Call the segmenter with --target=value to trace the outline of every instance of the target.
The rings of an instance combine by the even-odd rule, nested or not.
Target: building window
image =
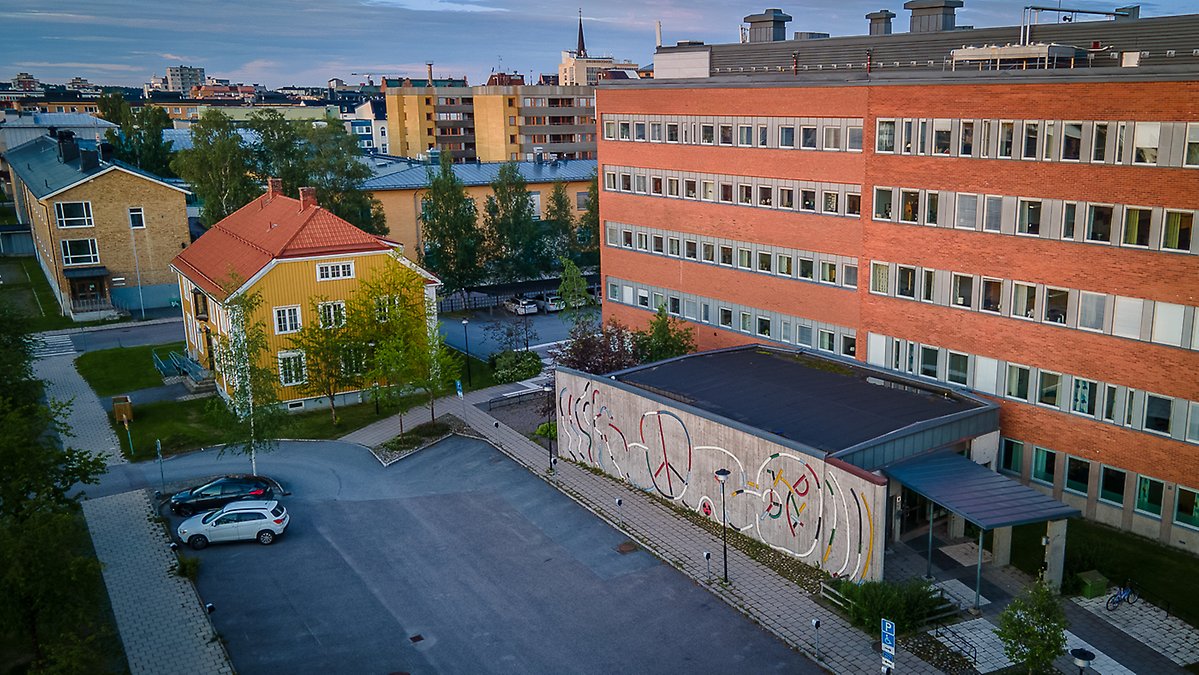
[[[673,315],[678,316],[681,311],[681,298],[674,296],[670,296],[668,299],[668,312]]]
[[[1170,431],[1173,399],[1146,393],[1145,414],[1143,426],[1145,430],[1168,435]]]
[[[1091,161],[1095,163],[1101,163],[1106,161],[1106,152],[1108,137],[1108,123],[1094,123],[1093,134],[1093,140],[1091,156]]]
[[[1022,472],[1022,453],[1024,444],[1020,441],[1004,438],[1001,445],[999,461],[999,468],[1001,472],[1020,475]]]
[[[733,140],[734,138],[732,125],[721,124],[719,128],[720,138],[720,145],[733,145]]]
[[[732,183],[720,183],[719,201],[726,203],[732,203],[734,199],[734,191]]]
[[[1094,416],[1096,407],[1096,399],[1099,385],[1095,382],[1075,377],[1073,381],[1073,385],[1071,401],[1071,411],[1089,416]]]
[[[1082,133],[1082,124],[1074,122],[1066,122],[1064,126],[1062,153],[1061,157],[1062,161],[1079,161],[1081,157]]]
[[[748,312],[741,311],[740,314],[740,330],[747,333],[751,332],[752,326],[752,315]]]
[[[999,143],[997,156],[1001,158],[1012,158],[1013,154],[1014,138],[1014,122],[1000,122],[999,127]]]
[[[616,191],[616,174],[613,172],[605,172],[605,189],[607,190]]]
[[[1085,292],[1081,292],[1079,307],[1079,328],[1088,330],[1103,331],[1105,323],[1106,295]]]
[[[1051,485],[1054,483],[1056,467],[1056,459],[1057,453],[1042,447],[1035,447],[1033,460],[1032,475],[1033,480]]]
[[[697,242],[689,240],[684,242],[684,257],[692,260],[696,260],[698,256],[697,247]]]
[[[895,140],[896,122],[893,120],[879,120],[877,124],[876,143],[876,152],[885,153],[893,153],[895,150]],[[1199,158],[1195,161],[1199,164]]]
[[[278,307],[274,308],[275,325],[275,334],[281,334],[293,333],[300,330],[301,325],[300,310],[300,306],[289,306],[287,307]]]
[[[1181,305],[1162,302],[1155,302],[1151,340],[1157,343],[1178,346],[1182,345],[1185,307]]]
[[[319,304],[320,320],[320,325],[323,329],[343,327],[346,322],[346,316],[345,303],[342,301],[335,301],[331,302],[324,302]]]
[[[657,176],[653,176],[650,180],[650,190],[651,194],[659,196],[663,195],[663,181],[661,177]]]
[[[638,173],[634,178],[634,191],[643,194],[647,192],[647,176]],[[534,219],[539,219],[538,216],[540,212],[538,198],[538,203],[533,205]],[[531,204],[533,196],[540,197],[540,193],[534,193],[530,195]]]
[[[659,254],[664,253],[664,237],[660,235],[652,235],[651,239],[652,243],[652,252]]]
[[[900,208],[899,221],[907,223],[917,223],[919,219],[919,193],[915,191],[901,190]]]
[[[985,196],[985,207],[983,229],[987,231],[996,232],[1001,231],[1002,225],[1003,198],[999,196]]]
[[[1142,318],[1144,307],[1144,301],[1140,299],[1117,296],[1115,300],[1112,330],[1113,335],[1135,339],[1140,339]]]
[[[1066,460],[1066,474],[1064,484],[1066,490],[1086,496],[1088,490],[1090,463],[1086,460],[1068,456]]]
[[[639,141],[646,141],[646,124],[643,122],[636,122],[634,125],[634,140]]]
[[[129,221],[131,229],[145,229],[145,224],[144,209],[141,207],[130,207],[128,210]]]
[[[647,233],[639,232],[636,234],[637,240],[637,250],[648,251],[649,249],[649,236]]]
[[[965,275],[953,274],[953,290],[952,305],[967,308],[972,307],[973,295],[973,277]]]
[[[1105,385],[1105,394],[1103,412],[1103,418],[1105,421],[1114,422],[1116,421],[1117,408],[1116,403],[1119,389],[1116,385]]]
[[[1036,160],[1037,155],[1039,132],[1040,127],[1039,122],[1024,122],[1023,149],[1022,158]]]
[[[1185,435],[1187,440],[1192,441],[1199,441],[1199,402],[1189,402],[1189,417]]]
[[[650,123],[650,142],[661,142],[663,139],[663,130],[662,123],[658,122]]]
[[[60,243],[64,266],[91,264],[98,264],[100,260],[96,239],[79,239],[75,240],[61,240]]]
[[[1100,205],[1089,205],[1088,213],[1086,239],[1090,241],[1110,243],[1111,239],[1111,229],[1113,217],[1113,207]]]
[[[921,301],[933,302],[935,298],[936,278],[936,274],[934,270],[924,270],[922,276],[922,286]]]
[[[696,197],[697,181],[692,179],[684,179],[684,198],[689,199],[695,199]]]
[[[800,210],[805,211],[815,211],[816,207],[816,191],[809,189],[801,189],[800,194]]]
[[[951,120],[945,119],[935,119],[933,122],[933,154],[944,155],[950,155],[952,146],[951,139]]]
[[[860,216],[861,212],[861,195],[857,193],[846,193],[846,215],[851,215]]]
[[[57,226],[64,229],[70,228],[93,227],[94,223],[90,202],[55,202],[55,210]]]
[[[846,335],[842,337],[842,343],[841,354],[845,356],[854,357],[856,354],[856,337]]]
[[[952,383],[963,385],[967,384],[968,378],[969,356],[965,354],[957,353],[950,351],[948,354],[948,359],[947,380]]]
[[[982,279],[982,293],[980,310],[988,312],[998,313],[1001,311],[1002,281],[994,279]]]
[[[638,289],[637,294],[637,304],[644,308],[649,308],[650,305],[649,292],[643,289]]]
[[[749,249],[739,248],[738,251],[738,267],[742,269],[752,269],[752,253]]]
[[[1121,470],[1106,466],[1103,466],[1101,470],[1099,499],[1117,505],[1122,505],[1124,501],[1124,497],[1126,484],[1126,472]]]
[[[1176,510],[1174,519],[1176,523],[1192,527],[1199,528],[1199,492],[1179,486],[1176,489]]]
[[[1040,235],[1042,204],[1041,200],[1032,200],[1020,199],[1019,203],[1017,227],[1017,232],[1022,234],[1033,235]]]
[[[1046,288],[1045,314],[1044,320],[1049,322],[1066,324],[1067,313],[1069,304],[1070,291],[1065,289]]]
[[[1160,517],[1162,512],[1164,486],[1162,482],[1142,475],[1138,477],[1136,511]]]
[[[1134,136],[1134,153],[1133,162],[1137,164],[1157,164],[1160,134],[1160,122],[1136,122]]]
[[[635,236],[631,230],[622,230],[622,245],[626,248],[633,248],[634,244],[633,236]]]
[[[892,207],[893,193],[890,188],[876,188],[874,199],[874,215],[875,219],[884,220],[892,220]]]
[[[926,192],[926,207],[924,220],[927,225],[936,225],[939,221],[938,215],[939,201],[939,193],[934,191]]]
[[[772,256],[770,252],[763,251],[759,251],[757,255],[757,271],[768,273],[772,271]]]
[[[666,123],[666,142],[671,143],[679,143],[679,123]]]
[[[351,278],[354,278],[354,262],[348,262],[326,263],[317,265],[317,280],[320,281]]]
[[[773,188],[769,186],[758,186],[758,206],[772,207],[773,203]]]
[[[835,284],[837,281],[837,265],[833,262],[821,261],[821,281],[823,282]]]
[[[1194,219],[1194,214],[1190,212],[1166,211],[1164,222],[1162,248],[1165,249],[1185,252],[1190,250]]]
[[[857,281],[858,269],[856,265],[851,265],[847,264],[843,266],[842,285],[846,287],[855,288],[857,287]]]
[[[783,148],[795,148],[795,130],[793,126],[782,126],[779,130],[779,146]]]
[[[779,203],[778,205],[780,209],[786,209],[790,210],[794,208],[794,192],[793,188],[780,187],[779,190]]]
[[[733,314],[731,309],[722,307],[718,309],[718,322],[721,327],[732,328],[733,320]]]
[[[758,316],[757,319],[757,335],[769,338],[771,337],[771,318]]]
[[[973,155],[974,135],[974,121],[962,121],[960,129],[960,137],[959,154],[964,157],[969,157]]]
[[[278,362],[280,382],[283,386],[293,386],[303,383],[305,379],[304,356],[302,352],[291,351],[278,353]]]
[[[706,242],[701,245],[701,254],[703,262],[714,263],[715,261],[715,245]]]
[[[701,127],[701,144],[706,144],[710,145],[715,143],[715,129],[714,125],[708,124],[703,124]]]
[[[620,140],[630,140],[631,136],[631,123],[627,122],[619,122],[619,136]]]
[[[814,150],[818,148],[817,141],[817,128],[814,126],[801,126],[801,148]]]
[[[1060,388],[1062,376],[1059,374],[1046,371],[1041,371],[1037,402],[1043,405],[1055,407],[1059,407],[1059,400]]]
[[[733,266],[733,250],[731,246],[721,245],[720,247],[720,255],[719,264],[727,266]]]
[[[620,297],[620,284],[613,282],[609,282],[608,287],[608,300],[619,301]]]
[[[916,270],[915,268],[903,266],[897,266],[897,282],[896,295],[902,297],[915,299]]]
[[[752,146],[754,138],[753,131],[753,127],[749,125],[740,125],[738,128],[738,137],[739,139],[738,144],[742,146]]]
[[[715,182],[706,180],[702,182],[702,191],[701,198],[706,201],[715,201],[716,196],[715,193]]]
[[[1149,247],[1150,223],[1152,211],[1148,209],[1128,207],[1124,212],[1124,235],[1122,241],[1125,246]]]
[[[850,151],[862,151],[863,131],[862,126],[849,126],[847,129],[847,149]]]
[[[889,290],[889,266],[885,263],[880,263],[876,262],[872,263],[871,286],[870,291],[876,293],[887,294]]]
[[[823,212],[831,214],[839,214],[839,193],[837,192],[827,191],[823,193]]]
[[[824,141],[823,150],[841,150],[841,129],[836,126],[828,126],[824,128]]]
[[[776,258],[776,271],[779,275],[791,277],[793,273],[793,260],[792,256],[784,254],[778,254]]]
[[[819,344],[817,345],[820,350],[832,352],[835,348],[835,334],[831,331],[823,330],[819,330],[818,336]]]
[[[1006,395],[1010,398],[1027,401],[1029,397],[1030,375],[1030,369],[1025,367],[1009,363],[1007,376]]]
[[[811,280],[814,279],[814,265],[813,260],[805,258],[800,258],[799,261],[798,276],[803,279],[807,279]]]
[[[955,227],[961,229],[968,229],[972,230],[977,229],[977,216],[978,196],[970,194],[958,194],[956,201],[956,212]]]
[[[1199,123],[1189,123],[1187,126],[1183,164],[1189,167],[1199,166]]]
[[[939,362],[939,355],[940,351],[936,347],[922,346],[920,354],[920,374],[926,377],[933,378],[937,377]]]
[[[753,201],[753,189],[751,185],[742,184],[738,186],[738,203],[744,205],[752,205]]]

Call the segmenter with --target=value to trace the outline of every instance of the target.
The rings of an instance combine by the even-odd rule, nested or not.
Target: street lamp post
[[[550,462],[550,469],[552,473],[554,467],[553,436],[551,435],[550,428],[551,413],[549,408],[547,405],[546,412],[546,422],[545,420],[546,437],[548,441],[549,456]],[[543,386],[542,390],[546,395],[548,400],[553,390],[548,386]]]
[[[373,396],[376,417],[380,415],[379,398],[379,383],[376,379],[373,384]],[[374,351],[377,343],[373,340],[367,343],[373,359]]]
[[[468,386],[473,387],[472,374],[472,370],[470,361],[469,340],[468,326],[469,320],[465,318],[461,322],[463,327],[466,359],[467,381]]]
[[[1090,666],[1092,662],[1096,657],[1094,653],[1082,647],[1070,650],[1069,654],[1073,659],[1074,664],[1079,667],[1079,675],[1083,675],[1086,668]]]
[[[722,532],[723,562],[724,572],[723,577],[725,584],[729,583],[728,571],[727,540],[727,515],[725,491],[725,486],[730,473],[729,469],[724,468],[715,471],[716,480],[721,484],[722,508]]]

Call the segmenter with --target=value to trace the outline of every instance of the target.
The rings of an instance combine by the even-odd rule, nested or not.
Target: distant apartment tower
[[[1138,18],[1135,7],[1107,12],[1110,19],[969,29],[955,24],[960,0],[910,0],[910,32],[892,35],[892,11],[874,12],[868,35],[787,40],[786,15],[776,9],[749,17],[745,43],[712,45],[690,42],[657,49],[654,80],[613,81],[598,88],[604,318],[644,327],[659,306],[692,326],[700,349],[758,342],[815,349],[970,390],[1001,406],[999,447],[971,458],[1081,510],[1086,518],[1199,553],[1199,239],[1195,227],[1199,212],[1199,68],[1192,53],[1199,15]],[[905,514],[896,535],[924,525],[922,496],[906,489],[894,496]]]
[[[193,87],[199,87],[205,84],[206,80],[204,67],[193,67],[180,65],[176,67],[168,67],[166,73],[166,89],[170,91],[179,92],[185,95],[189,95]]]
[[[36,91],[42,88],[41,83],[33,76],[25,72],[21,72],[11,79],[11,84],[13,89],[21,91]]]
[[[418,156],[434,148],[451,154],[455,161],[532,161],[538,153],[571,159],[594,159],[595,153],[594,89],[590,87],[525,85],[522,75],[494,73],[485,86],[467,87],[464,80],[449,87],[429,78],[424,81],[438,83],[431,87],[407,79],[398,86],[387,83],[386,97],[387,131],[391,153],[404,156]]]
[[[618,61],[610,56],[590,56],[586,49],[583,31],[582,18],[580,13],[578,32],[578,39],[576,49],[572,51],[563,51],[558,69],[558,84],[562,86],[573,86],[582,85],[593,86],[601,79],[601,73],[610,69],[638,71],[638,64],[628,61]]]

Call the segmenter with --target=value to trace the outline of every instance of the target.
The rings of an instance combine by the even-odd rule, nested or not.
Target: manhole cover
[[[415,634],[417,635],[414,635],[409,638],[411,642],[416,643],[420,642],[424,640],[423,636],[419,634]]]
[[[617,546],[616,549],[620,554],[627,554],[636,551],[638,548],[637,544],[631,541],[625,541]]]

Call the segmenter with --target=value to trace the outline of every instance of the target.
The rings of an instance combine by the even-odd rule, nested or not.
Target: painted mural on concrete
[[[882,517],[885,487],[810,456],[687,412],[670,409],[629,391],[604,385],[586,377],[559,372],[557,382],[560,453],[573,460],[584,463],[720,522],[722,517],[721,487],[713,472],[723,467],[731,471],[725,489],[728,526],[837,576],[860,580],[881,579]]]

